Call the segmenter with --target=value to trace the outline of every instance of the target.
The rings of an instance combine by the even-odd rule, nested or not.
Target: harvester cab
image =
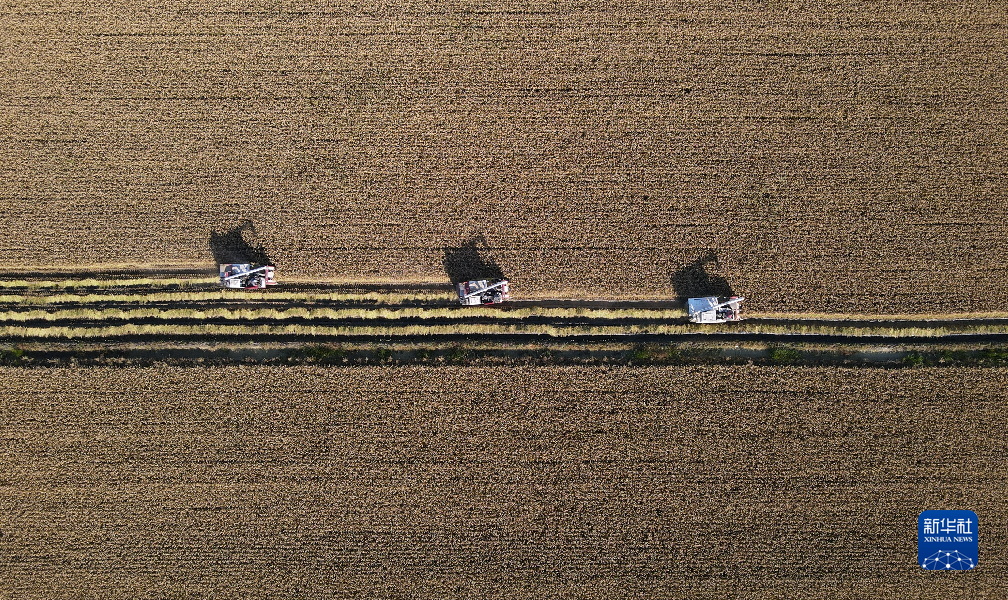
[[[731,321],[738,321],[742,319],[740,305],[746,298],[734,296],[730,298],[707,297],[699,298],[688,298],[687,305],[689,320],[694,323],[723,323]]]
[[[275,277],[275,267],[271,265],[245,264],[219,264],[220,278],[221,287],[236,289],[263,289],[276,284]]]
[[[488,305],[501,303],[510,299],[509,290],[509,282],[505,279],[492,279],[490,280],[473,280],[456,284],[459,300],[462,305]]]

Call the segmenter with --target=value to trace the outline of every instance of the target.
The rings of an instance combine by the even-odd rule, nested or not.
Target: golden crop
[[[0,369],[4,389],[0,412],[4,426],[0,494],[2,593],[11,596],[54,596],[71,586],[78,595],[260,595],[321,596],[335,590],[352,594],[431,592],[451,596],[450,584],[519,593],[531,584],[555,591],[598,577],[621,589],[646,579],[682,596],[729,595],[741,588],[833,599],[839,586],[866,597],[881,588],[916,597],[960,583],[906,575],[916,566],[912,540],[919,511],[948,501],[977,511],[988,547],[970,589],[995,597],[1006,575],[995,544],[1008,512],[1004,500],[1007,369],[857,369],[758,367],[348,367],[278,367]],[[829,582],[807,575],[809,571],[828,573]]]
[[[718,276],[749,299],[752,310],[890,313],[989,311],[1001,309],[1006,200],[1002,179],[1008,114],[997,75],[1006,71],[1003,12],[990,3],[907,6],[903,3],[745,3],[730,9],[701,3],[618,2],[599,7],[570,0],[548,3],[335,4],[303,9],[255,0],[236,6],[199,2],[178,10],[126,1],[89,10],[13,3],[0,16],[0,121],[5,136],[0,151],[1,266],[17,267],[160,262],[183,266],[212,266],[211,236],[251,219],[281,278],[418,283],[446,281],[445,256],[480,235],[518,297],[671,298],[681,268],[708,251],[719,256]]]

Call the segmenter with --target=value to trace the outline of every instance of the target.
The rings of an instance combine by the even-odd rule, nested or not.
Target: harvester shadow
[[[255,227],[252,221],[246,219],[241,221],[237,226],[230,230],[221,232],[212,231],[209,240],[209,246],[216,264],[242,263],[266,265],[273,264],[264,246],[260,245],[254,245],[256,234]]]
[[[726,279],[716,273],[720,266],[718,255],[709,250],[706,254],[687,264],[678,269],[671,277],[671,284],[679,300],[683,302],[688,298],[713,296],[720,297],[730,297],[736,294]]]
[[[473,280],[492,279],[505,279],[503,271],[492,255],[484,235],[480,235],[471,238],[458,247],[444,247],[443,265],[446,273],[452,284]]]

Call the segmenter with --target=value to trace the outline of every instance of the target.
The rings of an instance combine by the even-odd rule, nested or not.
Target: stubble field
[[[999,309],[1004,281],[1006,122],[1003,73],[1008,69],[1008,15],[996,2],[908,5],[903,2],[678,4],[570,2],[331,3],[301,6],[250,1],[242,3],[180,3],[171,10],[145,3],[7,2],[0,13],[0,212],[4,219],[0,264],[18,271],[40,266],[134,263],[209,264],[211,235],[250,219],[282,278],[444,281],[451,250],[481,237],[517,296],[665,297],[683,294],[682,273],[702,257],[718,257],[704,267],[761,310],[932,313]]]
[[[879,370],[694,367],[626,368],[524,367],[465,368],[446,367],[282,368],[236,367],[228,369],[0,369],[5,388],[0,420],[5,424],[0,453],[0,594],[12,597],[317,597],[321,596],[458,597],[601,596],[609,597],[996,598],[1006,594],[1006,451],[1003,395],[1008,369]],[[916,515],[932,508],[969,508],[980,515],[980,567],[971,573],[926,573],[916,565]]]

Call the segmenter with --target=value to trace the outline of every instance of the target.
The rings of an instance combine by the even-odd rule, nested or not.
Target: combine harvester
[[[708,324],[713,323],[723,323],[742,320],[740,304],[746,299],[742,297],[734,297],[728,298],[709,297],[695,298],[689,298],[687,302],[687,308],[690,321],[694,323]]]
[[[265,289],[269,286],[276,285],[275,276],[275,267],[271,265],[260,265],[244,263],[246,264],[219,264],[220,278],[220,285],[225,288],[236,289]]]
[[[502,303],[510,299],[509,290],[509,282],[505,279],[491,279],[489,280],[473,280],[456,284],[459,300],[462,305],[489,305]]]

